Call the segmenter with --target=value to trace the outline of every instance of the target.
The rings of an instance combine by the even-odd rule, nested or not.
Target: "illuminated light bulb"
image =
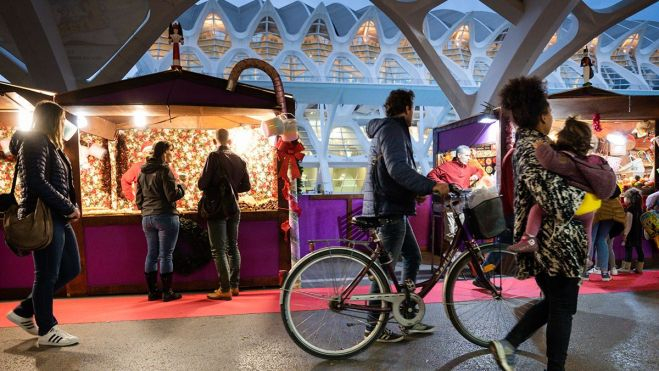
[[[79,128],[85,128],[88,126],[88,122],[85,116],[78,116],[76,121],[78,129]]]
[[[146,116],[144,112],[137,112],[133,114],[134,123],[138,128],[143,128],[147,126]]]
[[[20,110],[19,115],[18,130],[24,131],[28,131],[31,130],[32,126],[32,112],[25,110]]]

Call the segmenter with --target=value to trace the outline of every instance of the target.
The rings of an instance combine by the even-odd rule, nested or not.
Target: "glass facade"
[[[297,106],[295,113],[306,156],[302,163],[304,170],[303,189],[307,192],[359,192],[362,177],[357,169],[365,169],[368,161],[369,140],[364,132],[370,119],[386,116],[382,100],[374,103],[372,97],[383,95],[383,87],[401,87],[417,90],[440,89],[407,38],[372,11],[373,5],[357,11],[346,8],[348,17],[337,18],[337,12],[323,7],[288,15],[286,7],[273,10],[272,4],[254,2],[256,8],[251,12],[237,14],[228,1],[207,0],[182,15],[190,29],[183,29],[186,38],[181,57],[184,69],[225,78],[237,62],[246,58],[263,58],[275,67],[285,82],[306,93],[295,95]],[[511,25],[504,19],[494,22],[491,17],[480,12],[455,13],[451,21],[444,22],[442,31],[426,29],[433,37],[427,39],[438,53],[454,62],[445,64],[462,88],[478,90],[507,37]],[[616,25],[588,43],[589,55],[595,66],[594,86],[605,89],[658,89],[659,50],[636,50],[636,44],[648,36],[649,26],[640,25],[624,34],[616,31],[620,26]],[[447,101],[438,100],[437,106],[416,106],[414,114],[414,126],[409,128],[419,171],[425,174],[432,166],[431,132],[433,128],[459,119],[455,111]],[[166,29],[144,55],[142,61],[133,67],[127,77],[144,75],[171,68],[171,47]],[[582,82],[580,62],[584,52],[582,48],[547,76],[549,89],[567,89],[580,86]],[[248,69],[241,74],[241,81],[269,84],[269,76],[257,69]],[[550,45],[556,42],[558,35],[553,35]],[[488,28],[475,27],[479,22]],[[603,50],[604,39],[608,46]]]
[[[260,21],[251,39],[250,48],[267,61],[272,61],[279,53],[283,48],[283,42],[277,26],[273,18],[268,16]]]
[[[198,41],[199,48],[211,59],[219,59],[226,51],[230,49],[231,45],[230,35],[226,31],[226,27],[217,13],[209,13],[204,21]]]
[[[373,64],[380,53],[380,43],[379,43],[377,30],[374,21],[368,20],[360,26],[354,38],[350,47],[350,51],[366,64]]]
[[[442,50],[442,53],[452,60],[462,68],[467,70],[471,56],[470,43],[470,33],[468,25],[462,25],[457,28],[445,44]]]
[[[320,19],[316,19],[310,27],[302,43],[301,48],[304,53],[315,62],[321,64],[325,62],[332,51],[333,50],[331,41],[327,27],[324,21]]]

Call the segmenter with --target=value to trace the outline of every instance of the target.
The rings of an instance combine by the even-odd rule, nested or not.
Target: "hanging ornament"
[[[602,131],[601,123],[600,122],[600,115],[599,113],[595,113],[593,116],[592,123],[593,130],[596,132],[598,132]]]

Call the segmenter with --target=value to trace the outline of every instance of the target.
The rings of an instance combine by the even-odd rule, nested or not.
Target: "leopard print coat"
[[[565,179],[543,168],[536,158],[534,145],[536,141],[548,141],[548,137],[535,130],[529,129],[520,129],[517,133],[517,137],[513,159],[515,198],[514,204],[515,214],[515,226],[514,233],[515,241],[519,241],[524,232],[531,207],[536,203],[544,210],[540,234],[538,234],[539,250],[532,254],[518,254],[519,269],[518,278],[523,279],[545,272],[552,276],[579,277],[584,265],[588,247],[585,231],[581,223],[573,219],[574,213],[583,200],[585,192],[569,185]]]

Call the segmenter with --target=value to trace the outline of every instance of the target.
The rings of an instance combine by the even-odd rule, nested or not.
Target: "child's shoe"
[[[536,237],[532,237],[530,236],[524,235],[521,240],[517,243],[508,247],[506,251],[517,253],[533,253],[538,251],[538,242]]]

